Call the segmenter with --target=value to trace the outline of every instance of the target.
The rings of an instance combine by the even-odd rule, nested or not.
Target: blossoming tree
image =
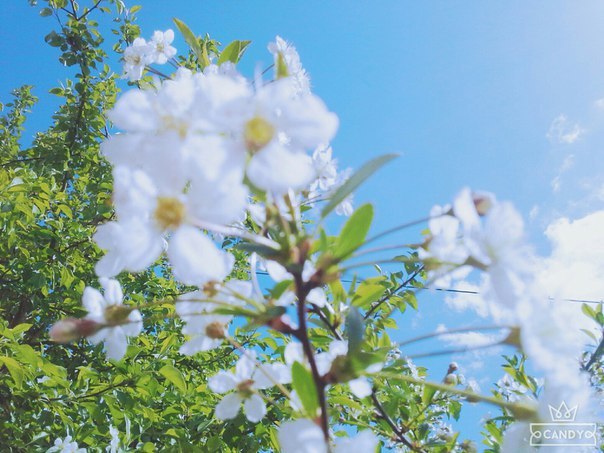
[[[57,18],[60,29],[47,35],[47,42],[61,51],[60,62],[78,69],[73,79],[50,91],[64,100],[51,126],[23,150],[19,143],[25,114],[35,103],[29,87],[20,88],[2,120],[1,274],[3,322],[0,333],[2,444],[25,450],[78,451],[84,448],[116,450],[250,451],[319,452],[400,450],[405,451],[471,451],[477,447],[443,427],[448,419],[463,417],[462,405],[479,402],[500,407],[503,416],[485,422],[485,444],[489,451],[530,451],[530,424],[548,420],[548,404],[579,406],[589,419],[602,374],[599,366],[602,346],[586,350],[589,341],[598,346],[604,324],[601,307],[584,309],[593,322],[592,339],[566,323],[564,309],[553,308],[535,284],[533,255],[523,238],[522,219],[510,203],[497,200],[492,194],[463,189],[447,205],[434,207],[427,218],[371,234],[372,205],[353,206],[353,192],[395,155],[376,157],[356,171],[339,169],[330,144],[338,129],[338,117],[311,91],[309,78],[293,45],[278,37],[267,46],[274,64],[246,78],[236,67],[251,42],[237,40],[225,46],[207,36],[199,37],[177,18],[173,24],[189,46],[180,55],[173,46],[174,30],[155,31],[147,41],[134,22],[139,7],[126,8],[121,0],[96,1],[88,5],[62,0],[48,0],[39,13]],[[429,381],[404,347],[427,336],[393,342],[386,331],[396,325],[393,315],[417,308],[422,287],[463,279],[471,272],[482,273],[487,289],[483,298],[504,344],[516,349],[503,364],[508,374],[488,395],[465,383],[452,362],[440,382]],[[111,71],[95,16],[117,15],[115,52],[122,52],[123,68]],[[402,246],[374,245],[409,226],[426,223],[426,235]],[[331,231],[330,217],[347,216],[338,232]],[[543,380],[526,375],[526,359]],[[368,268],[375,274],[361,278],[355,271]]]

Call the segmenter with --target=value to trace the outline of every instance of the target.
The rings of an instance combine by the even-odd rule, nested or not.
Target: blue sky
[[[240,68],[250,76],[258,62],[265,68],[271,61],[265,45],[278,34],[295,44],[312,79],[313,89],[340,118],[341,125],[333,147],[342,167],[355,167],[380,154],[398,152],[402,156],[373,179],[357,195],[357,202],[370,201],[376,205],[375,231],[426,215],[433,204],[448,202],[463,185],[495,192],[499,198],[513,201],[526,219],[528,236],[542,254],[552,254],[551,269],[558,269],[572,251],[588,246],[593,237],[587,234],[579,245],[568,239],[584,232],[604,231],[595,220],[580,231],[577,220],[601,212],[604,206],[604,160],[601,156],[604,130],[604,82],[604,3],[593,1],[424,2],[268,1],[228,2],[147,0],[138,14],[143,36],[149,37],[154,30],[172,27],[171,17],[183,19],[197,34],[208,33],[225,44],[236,38],[254,41]],[[39,17],[25,0],[11,0],[0,3],[0,13],[5,20],[0,31],[5,68],[0,74],[0,100],[7,102],[9,90],[23,83],[33,84],[41,101],[28,125],[31,132],[47,123],[57,101],[45,92],[66,76],[55,50],[45,45],[42,38],[55,25],[52,19]],[[480,318],[453,310],[443,310],[444,295],[426,293],[421,315],[401,319],[401,330],[416,334],[432,330],[439,324],[453,325],[481,324]],[[485,385],[500,377],[496,352],[489,355],[456,358],[470,375],[474,374]],[[604,298],[604,287],[587,282],[578,287],[564,288],[565,297]],[[481,409],[470,409],[470,418],[460,426],[466,435],[476,438]],[[416,230],[391,240],[416,242]],[[448,358],[424,362],[445,369]],[[471,367],[478,359],[486,362],[482,369]],[[597,276],[602,266],[588,261]],[[184,42],[178,37],[175,47],[184,51]],[[550,225],[549,239],[543,234]]]

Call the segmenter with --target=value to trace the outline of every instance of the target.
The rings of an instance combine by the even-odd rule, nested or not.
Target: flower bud
[[[477,212],[479,216],[485,216],[494,204],[494,198],[492,194],[483,192],[474,192],[473,195],[473,201]]]
[[[502,343],[520,348],[521,346],[521,332],[519,327],[512,327],[508,335],[502,342]]]
[[[221,339],[225,338],[225,326],[222,322],[217,321],[210,323],[206,326],[205,332],[207,336],[211,339]]]
[[[444,379],[444,383],[448,385],[457,385],[458,381],[458,379],[456,375],[452,373],[448,373]]]
[[[280,316],[269,319],[265,324],[274,330],[286,334],[291,334],[296,331],[296,327],[292,325],[290,318],[285,315]]]
[[[90,319],[67,318],[56,323],[50,328],[49,335],[51,340],[58,343],[68,343],[77,339],[87,337],[95,333],[103,327],[102,325]]]
[[[324,378],[326,382],[331,383],[338,383],[347,382],[359,376],[355,371],[348,357],[344,355],[340,355],[335,358],[332,363],[331,369]]]

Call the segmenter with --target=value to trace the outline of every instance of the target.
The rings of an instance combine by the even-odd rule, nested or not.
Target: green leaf
[[[142,6],[140,5],[133,5],[133,6],[129,8],[129,14],[134,14],[142,9]]]
[[[365,204],[357,209],[351,216],[345,224],[334,246],[334,254],[336,258],[343,259],[347,257],[363,244],[369,230],[373,217],[373,207],[369,204]]]
[[[359,351],[363,339],[364,331],[364,327],[363,318],[358,309],[354,306],[349,308],[349,312],[346,318],[346,330],[348,338],[348,356],[352,356]]]
[[[582,308],[583,313],[589,317],[595,320],[596,316],[596,312],[592,307],[587,304],[583,303],[581,308]]]
[[[159,372],[164,378],[170,382],[182,392],[186,392],[187,388],[186,382],[182,374],[178,369],[170,365],[166,365],[160,369]]]
[[[436,389],[432,387],[428,386],[424,386],[424,389],[422,395],[422,402],[425,406],[429,405],[432,401],[436,392]]]
[[[333,210],[349,195],[367,179],[384,165],[399,156],[396,154],[389,154],[380,156],[366,163],[343,184],[340,186],[332,196],[331,199],[321,212],[321,217],[324,218]]]
[[[173,18],[173,21],[183,36],[185,40],[191,49],[195,54],[200,64],[203,68],[209,65],[210,63],[205,46],[202,46],[199,40],[185,23],[177,18]]]
[[[311,372],[298,362],[294,362],[292,369],[292,381],[293,387],[300,399],[303,407],[309,416],[315,416],[318,410],[318,396],[316,387]]]
[[[386,289],[383,285],[371,283],[367,283],[363,282],[356,290],[352,300],[352,305],[356,307],[364,308],[368,308],[370,303],[378,300],[384,293]]]
[[[43,17],[47,17],[51,15],[52,15],[53,12],[51,8],[42,8],[40,11],[39,15]]]
[[[281,52],[279,52],[277,57],[277,61],[276,66],[277,66],[276,75],[277,79],[283,78],[288,76],[289,74],[288,68],[284,58]]]
[[[23,383],[24,377],[24,372],[22,366],[15,360],[13,358],[0,356],[0,361],[5,365],[18,388],[21,388]]]
[[[219,58],[217,62],[219,65],[225,62],[229,61],[236,64],[240,59],[245,51],[246,47],[252,42],[248,40],[245,41],[235,40],[225,47],[225,48],[221,53]]]
[[[10,330],[14,333],[12,334],[18,335],[27,331],[32,327],[32,324],[26,323],[22,323],[17,325],[13,328]]]

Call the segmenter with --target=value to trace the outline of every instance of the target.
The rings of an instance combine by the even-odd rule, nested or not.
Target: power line
[[[480,296],[481,292],[473,290],[465,290],[449,288],[430,287],[426,287],[420,288],[410,285],[406,285],[402,288],[411,289],[423,289],[451,293],[470,294]],[[565,298],[559,299],[551,297],[548,297],[548,300],[552,302],[558,301],[567,302],[577,303],[596,304],[600,304],[604,303],[604,299],[598,300],[592,300],[573,298]],[[270,275],[265,271],[258,271],[255,273],[263,275]],[[348,283],[352,283],[354,280],[341,279],[342,282]]]

